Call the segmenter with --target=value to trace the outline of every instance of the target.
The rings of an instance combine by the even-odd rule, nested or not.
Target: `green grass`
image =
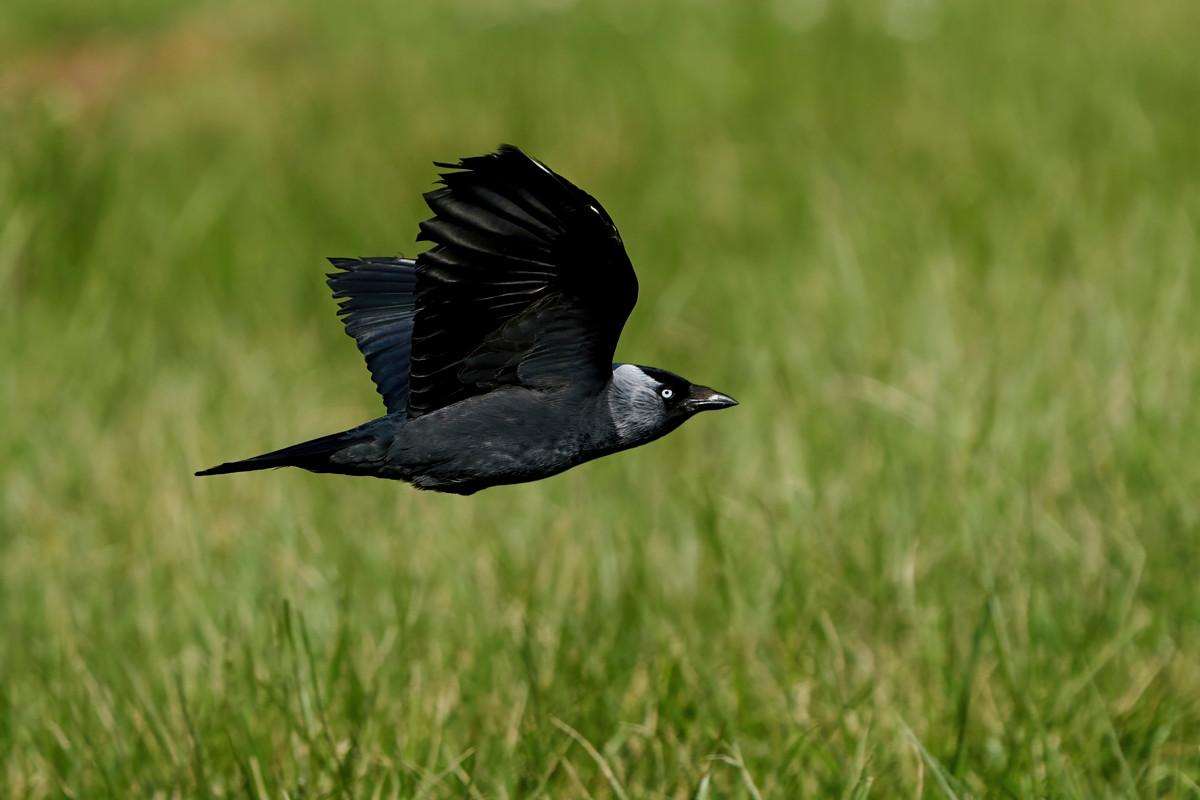
[[[125,0],[101,16],[74,3],[15,0],[0,11],[0,770],[0,795],[15,797],[743,798],[1200,796],[1200,102],[1194,47],[1200,8],[1191,3],[1061,2],[525,2],[174,4]],[[643,288],[617,357],[672,369],[738,396],[739,409],[697,419],[664,441],[544,481],[461,499],[417,492],[403,485],[282,471],[199,481],[192,470],[353,425],[382,408],[323,287],[324,255],[410,254],[434,160],[486,151],[501,141],[517,142],[596,194],[620,224]]]

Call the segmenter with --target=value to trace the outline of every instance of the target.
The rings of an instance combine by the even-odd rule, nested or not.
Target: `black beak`
[[[685,404],[689,410],[696,412],[726,408],[738,405],[738,402],[731,397],[708,387],[694,385],[690,388]]]

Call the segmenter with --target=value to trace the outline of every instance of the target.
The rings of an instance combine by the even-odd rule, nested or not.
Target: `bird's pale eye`
[[[660,392],[660,396],[664,399],[669,400],[674,396],[674,391],[669,388],[663,388]]]

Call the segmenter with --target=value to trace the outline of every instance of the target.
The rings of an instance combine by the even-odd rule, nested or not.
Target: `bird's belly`
[[[539,424],[504,420],[502,424],[483,426],[442,426],[425,436],[415,424],[408,430],[389,460],[399,474],[395,475],[420,488],[467,494],[492,486],[527,482],[549,477],[597,456],[583,438],[567,426],[544,420]]]

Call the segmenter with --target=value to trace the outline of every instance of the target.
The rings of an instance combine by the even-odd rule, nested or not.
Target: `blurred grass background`
[[[6,797],[1011,797],[1200,797],[1200,559],[1198,555],[1200,87],[1194,49],[1200,6],[1190,3],[774,0],[742,3],[447,0],[437,4],[121,0],[110,4],[8,0],[0,14],[0,778]],[[347,427],[382,411],[353,343],[342,333],[322,279],[325,255],[411,254],[435,160],[485,152],[503,140],[518,143],[599,197],[622,227],[643,291],[617,357],[672,369],[738,396],[740,409],[696,420],[663,442],[540,482],[461,499],[416,492],[400,484],[279,472],[198,481],[192,470]]]

